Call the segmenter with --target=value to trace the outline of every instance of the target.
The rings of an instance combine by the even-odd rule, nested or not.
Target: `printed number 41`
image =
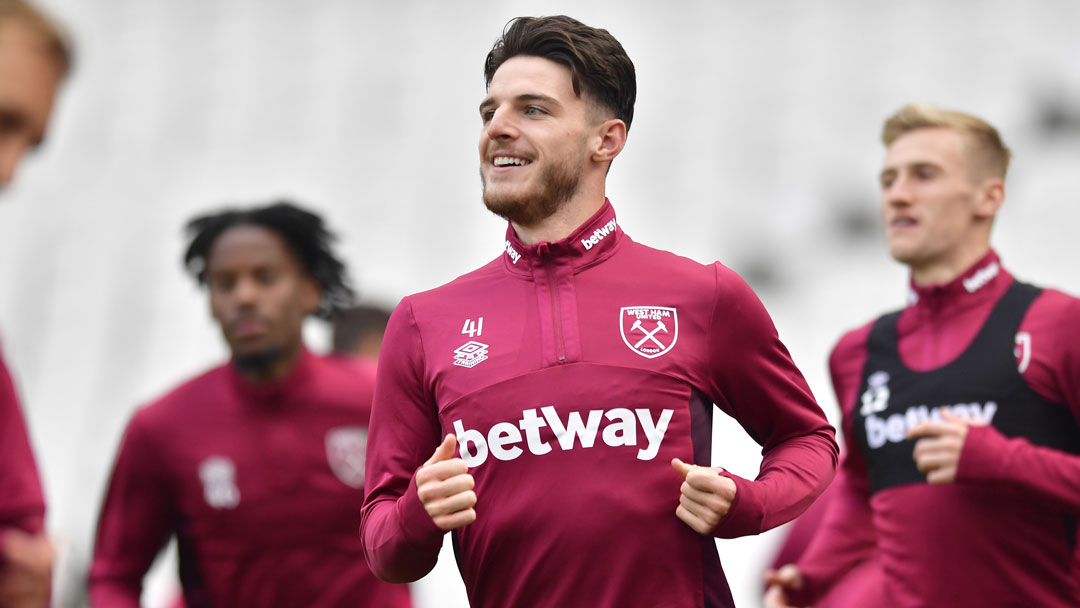
[[[479,317],[477,321],[468,318],[465,322],[461,333],[467,335],[471,338],[482,335],[483,325],[483,317]]]

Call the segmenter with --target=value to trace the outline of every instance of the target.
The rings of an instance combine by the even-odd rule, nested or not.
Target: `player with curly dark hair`
[[[374,364],[312,354],[303,344],[302,327],[306,316],[327,316],[353,299],[343,263],[331,249],[333,237],[320,216],[283,201],[265,207],[226,210],[194,219],[188,224],[191,240],[183,259],[188,269],[208,291],[211,310],[231,351],[231,360],[187,382],[134,415],[126,431],[102,510],[90,578],[90,599],[93,606],[137,606],[143,578],[170,534],[178,538],[181,581],[187,606],[370,606],[409,607],[407,587],[378,582],[365,564],[357,532],[358,514],[363,497],[366,432],[373,390]]]
[[[355,297],[346,276],[344,263],[330,249],[334,238],[318,215],[287,202],[278,202],[268,206],[249,209],[228,209],[193,219],[186,226],[192,238],[184,256],[185,267],[209,290],[214,317],[221,323],[224,335],[232,350],[234,361],[240,368],[256,375],[268,374],[272,377],[289,368],[300,352],[300,328],[305,317],[311,314],[327,319],[335,312],[351,305]],[[245,243],[254,240],[264,249],[275,249],[268,241],[274,241],[282,268],[250,267],[251,277],[238,276],[238,269],[224,263],[212,264],[210,258],[215,251],[228,250],[238,242]],[[267,287],[269,297],[256,304],[253,292],[242,291],[248,278],[252,287]],[[281,280],[295,279],[295,285],[281,286]],[[297,273],[282,272],[293,264]]]

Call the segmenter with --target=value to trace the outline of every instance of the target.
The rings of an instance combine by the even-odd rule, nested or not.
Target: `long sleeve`
[[[957,483],[982,482],[1003,483],[1021,487],[1033,493],[1037,499],[1049,501],[1075,516],[1080,516],[1080,456],[1045,447],[1035,445],[1023,438],[1009,438],[990,426],[970,428],[962,451],[957,474]]]
[[[837,464],[838,451],[833,430],[778,335],[770,317],[756,295],[734,272],[717,263],[717,291],[709,339],[710,351],[711,396],[718,406],[738,421],[754,440],[763,446],[763,459],[757,479],[750,481],[728,474],[736,482],[736,495],[729,512],[713,532],[716,537],[729,538],[760,533],[792,520],[804,511],[832,480]]]
[[[43,530],[45,506],[42,490],[25,423],[12,380],[4,363],[0,357],[0,532],[8,528],[18,528],[29,533],[39,533]]]
[[[804,580],[804,589],[792,599],[803,605],[814,603],[860,563],[876,555],[877,545],[869,499],[869,488],[867,466],[856,443],[851,412],[866,361],[866,341],[870,325],[844,335],[832,351],[829,361],[830,375],[836,397],[842,413],[842,435],[844,442],[844,453],[838,473],[831,490],[832,496],[816,533],[797,563]]]
[[[129,424],[120,448],[98,522],[97,536],[89,576],[90,606],[113,608],[139,605],[143,578],[171,534],[174,517],[170,489],[164,478],[165,472],[138,412]]]
[[[366,557],[372,570],[380,579],[398,583],[415,581],[434,568],[442,543],[443,533],[429,517],[418,496],[414,480],[415,473],[440,443],[441,428],[435,404],[427,388],[424,372],[422,340],[408,302],[405,298],[393,313],[389,322],[380,354],[369,432],[366,463],[367,492],[362,514],[361,533]]]
[[[876,540],[869,501],[865,468],[860,453],[851,451],[851,446],[845,445],[847,450],[833,486],[831,499],[817,531],[797,565],[804,579],[804,589],[797,599],[802,604],[812,604],[858,564],[873,557],[876,551]]]

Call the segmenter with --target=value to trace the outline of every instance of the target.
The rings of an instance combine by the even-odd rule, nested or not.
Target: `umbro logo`
[[[454,350],[454,365],[471,368],[488,359],[489,351],[489,345],[472,339],[482,336],[483,332],[484,319],[481,315],[478,319],[466,318],[460,334],[469,336],[469,341]]]
[[[488,350],[489,346],[483,343],[475,341],[470,341],[454,350],[454,365],[471,368],[488,359]]]

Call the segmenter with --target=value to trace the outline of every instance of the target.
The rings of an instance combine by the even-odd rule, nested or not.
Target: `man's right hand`
[[[416,482],[419,498],[436,525],[444,531],[450,531],[472,523],[476,518],[474,507],[478,498],[473,490],[475,483],[464,460],[460,458],[452,458],[457,447],[456,436],[452,434],[446,436],[434,453],[420,468],[416,474]]]
[[[801,589],[803,585],[803,579],[797,567],[793,564],[787,564],[776,570],[769,570],[766,574],[766,582],[768,586],[764,598],[764,608],[796,608],[790,603],[787,592]]]

